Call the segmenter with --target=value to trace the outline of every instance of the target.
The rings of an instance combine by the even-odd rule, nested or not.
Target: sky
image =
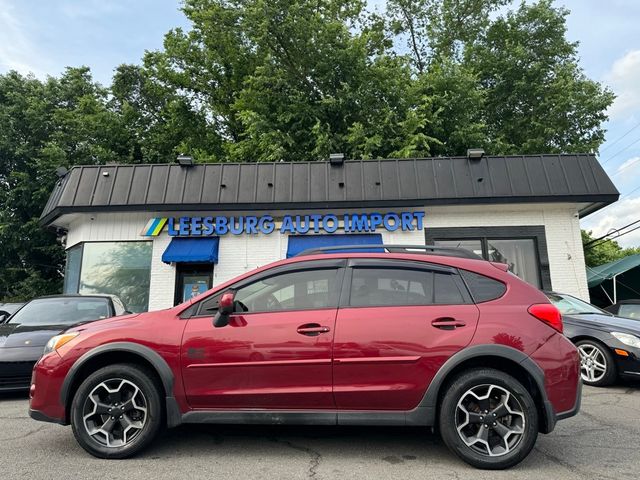
[[[0,74],[13,69],[25,74],[32,73],[40,78],[60,75],[66,66],[89,65],[96,80],[108,86],[115,67],[122,63],[139,63],[145,51],[161,49],[164,34],[174,27],[188,27],[188,22],[179,9],[180,1],[174,0],[0,0]],[[620,201],[583,219],[580,225],[599,236],[640,219],[640,29],[636,26],[640,15],[640,0],[555,0],[556,6],[563,6],[571,11],[567,19],[568,39],[579,42],[580,64],[588,77],[604,84],[618,96],[608,112],[606,141],[600,149],[600,161],[621,193]],[[640,246],[640,229],[617,239],[622,246]],[[369,0],[374,4],[382,4],[385,0]]]

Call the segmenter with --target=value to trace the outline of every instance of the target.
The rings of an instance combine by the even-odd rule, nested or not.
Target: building
[[[317,245],[367,243],[458,245],[472,250],[486,258],[511,264],[512,271],[539,288],[556,290],[589,299],[579,224],[579,219],[618,199],[619,194],[594,155],[486,156],[467,157],[349,161],[334,156],[331,162],[224,164],[194,164],[116,165],[75,167],[61,177],[42,214],[40,222],[66,236],[67,259],[64,292],[118,293],[133,311],[166,308],[241,273]]]

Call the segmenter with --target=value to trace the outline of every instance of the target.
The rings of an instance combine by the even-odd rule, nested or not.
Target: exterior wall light
[[[480,160],[485,154],[485,153],[484,149],[478,148],[472,148],[467,150],[467,155],[468,159],[473,160]]]
[[[181,154],[176,158],[176,162],[182,167],[190,167],[194,165],[194,161],[192,157],[190,156]]]
[[[333,154],[330,154],[329,162],[330,160],[330,165],[335,166],[340,166],[344,164],[345,159],[345,155],[342,153],[331,153]]]

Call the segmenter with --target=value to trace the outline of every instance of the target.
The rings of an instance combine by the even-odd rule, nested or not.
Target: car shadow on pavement
[[[0,402],[5,401],[25,400],[28,401],[29,399],[29,395],[28,391],[21,391],[19,392],[0,392]]]

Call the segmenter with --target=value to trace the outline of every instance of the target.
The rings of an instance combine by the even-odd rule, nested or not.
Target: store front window
[[[128,310],[134,312],[148,311],[152,248],[152,242],[131,241],[133,242],[88,242],[69,249],[67,253],[67,263],[65,271],[65,293],[97,294],[113,294],[118,296],[125,304]]]
[[[550,289],[550,283],[544,226],[516,226],[514,227],[471,227],[437,228],[426,231],[426,242],[437,246],[458,247],[472,251],[486,260],[508,264],[509,270],[522,279],[539,288]]]

